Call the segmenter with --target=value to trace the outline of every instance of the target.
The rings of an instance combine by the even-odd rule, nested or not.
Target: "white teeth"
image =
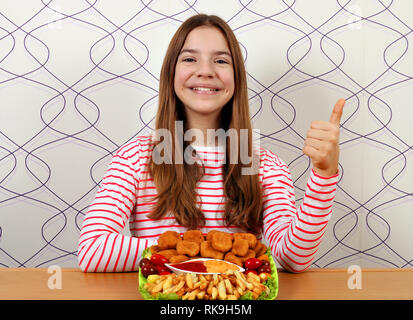
[[[192,90],[201,91],[217,91],[217,89],[210,88],[198,87],[196,88],[192,88]]]

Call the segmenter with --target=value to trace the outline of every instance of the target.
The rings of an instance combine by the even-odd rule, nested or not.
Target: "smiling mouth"
[[[194,87],[190,89],[195,92],[197,92],[203,93],[203,92],[207,93],[211,93],[219,91],[219,89],[212,88],[198,87]]]

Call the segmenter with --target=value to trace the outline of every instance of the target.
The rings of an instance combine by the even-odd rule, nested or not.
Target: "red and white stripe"
[[[172,215],[158,220],[153,220],[147,217],[153,207],[152,196],[156,195],[156,189],[148,172],[147,162],[150,157],[153,146],[149,137],[141,136],[120,148],[114,157],[101,183],[99,190],[84,219],[78,246],[78,260],[81,270],[88,272],[121,272],[138,270],[138,265],[142,251],[156,242],[159,235],[168,230],[174,230],[182,234],[187,230],[178,224]],[[264,205],[262,238],[271,248],[273,254],[281,266],[292,272],[301,272],[310,266],[319,246],[331,214],[336,189],[337,177],[325,178],[311,172],[304,197],[300,207],[296,207],[293,183],[289,169],[286,164],[271,151],[260,148],[261,160],[259,174],[263,189],[263,201]],[[225,226],[224,217],[224,207],[225,199],[223,186],[222,167],[225,155],[224,148],[195,147],[205,166],[205,174],[196,188],[197,202],[205,216],[206,224],[200,229],[205,234],[214,228],[228,232],[242,232],[237,226]],[[132,237],[123,234],[124,228],[129,228]]]

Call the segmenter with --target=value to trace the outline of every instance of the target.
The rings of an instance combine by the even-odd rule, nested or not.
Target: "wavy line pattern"
[[[413,4],[399,0],[376,0],[362,1],[342,0],[314,1],[282,0],[274,1],[244,0],[219,1],[195,0],[158,1],[152,0],[112,2],[93,0],[60,1],[54,0],[28,1],[24,8],[11,1],[0,6],[0,267],[45,267],[52,264],[77,267],[76,248],[82,220],[114,151],[135,136],[152,131],[158,95],[159,71],[167,43],[179,24],[191,15],[202,12],[218,14],[230,24],[239,39],[247,66],[252,120],[259,133],[261,145],[270,148],[288,163],[293,175],[298,205],[302,199],[311,162],[300,152],[310,120],[327,118],[336,99],[343,97],[347,102],[342,122],[340,177],[335,211],[313,266],[321,268],[345,266],[356,263],[361,266],[409,268],[413,266],[413,256],[411,228],[413,224],[412,171],[412,140],[413,56],[411,45],[413,38]]]

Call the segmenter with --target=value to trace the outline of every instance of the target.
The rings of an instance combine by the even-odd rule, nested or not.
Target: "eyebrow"
[[[199,53],[199,50],[191,49],[182,49],[179,55],[180,55],[184,53],[190,53],[195,54]],[[226,55],[232,58],[231,54],[227,51],[213,51],[213,54],[216,55]]]

